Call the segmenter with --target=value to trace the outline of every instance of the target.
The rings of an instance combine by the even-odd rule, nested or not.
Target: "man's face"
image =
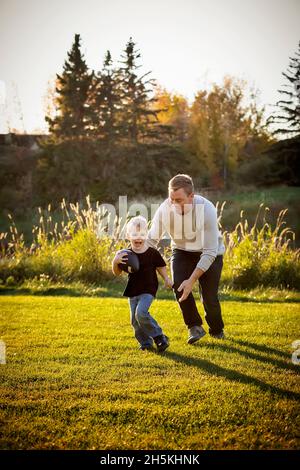
[[[187,194],[183,188],[181,188],[177,190],[169,190],[169,199],[172,205],[174,205],[177,211],[182,214],[188,212],[189,210],[189,206],[193,203],[194,193],[192,193],[188,195]]]

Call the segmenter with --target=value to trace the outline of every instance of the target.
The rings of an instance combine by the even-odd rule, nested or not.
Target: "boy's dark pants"
[[[183,315],[184,321],[188,328],[198,325],[202,325],[202,320],[197,309],[195,299],[191,292],[186,300],[182,302],[178,301],[184,291],[178,292],[177,289],[183,281],[188,279],[196,267],[202,252],[193,252],[177,249],[173,249],[171,260],[171,265],[174,285],[173,286],[174,292]],[[218,297],[218,290],[223,264],[223,255],[218,255],[210,267],[199,279],[199,289],[202,294],[203,304],[206,315],[205,316],[209,329],[209,334],[217,334],[221,332],[224,326],[222,318],[220,303]]]

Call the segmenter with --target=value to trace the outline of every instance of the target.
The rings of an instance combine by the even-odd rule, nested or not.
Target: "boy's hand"
[[[122,250],[118,250],[116,254],[114,260],[114,261],[116,264],[125,263],[126,260],[127,262],[128,257],[127,253],[122,252]]]
[[[173,281],[168,277],[164,279],[164,287],[167,288],[172,288],[173,286]]]

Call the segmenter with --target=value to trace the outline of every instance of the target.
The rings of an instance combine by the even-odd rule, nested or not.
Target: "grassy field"
[[[226,325],[227,340],[220,342],[207,336],[193,346],[186,345],[186,332],[176,303],[170,299],[157,298],[152,307],[152,313],[160,322],[171,341],[170,348],[162,354],[139,351],[130,326],[127,299],[114,297],[90,297],[14,295],[0,296],[0,314],[1,336],[7,346],[7,365],[0,365],[1,383],[1,449],[248,449],[299,449],[299,367],[291,362],[291,343],[300,338],[299,323],[299,303],[292,301],[284,303],[257,299],[253,302],[223,300],[223,314]]]

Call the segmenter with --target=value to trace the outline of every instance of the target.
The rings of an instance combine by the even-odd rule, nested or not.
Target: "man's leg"
[[[223,257],[220,255],[216,257],[216,258],[208,270],[200,277],[199,282],[201,287],[204,309],[206,313],[205,318],[209,326],[209,333],[213,335],[218,334],[223,330],[224,324],[222,319],[221,308],[218,296],[218,291],[220,278],[223,265]]]
[[[183,250],[174,249],[171,258],[171,266],[173,282],[174,283],[173,288],[178,303],[183,315],[184,321],[188,328],[195,326],[202,326],[202,320],[197,309],[196,303],[192,293],[191,292],[185,301],[179,303],[179,299],[182,295],[182,291],[178,292],[178,288],[182,282],[190,277],[196,266],[200,256],[198,253],[186,252]]]

